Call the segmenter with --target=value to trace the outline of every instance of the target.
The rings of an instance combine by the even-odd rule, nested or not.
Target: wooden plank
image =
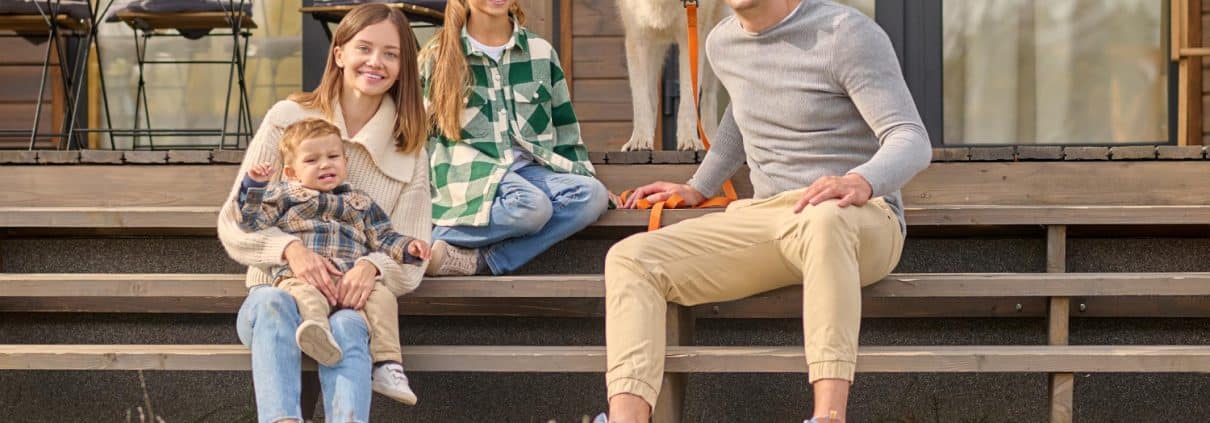
[[[1072,419],[1072,411],[1074,403],[1074,376],[1070,373],[1049,374],[1049,384],[1050,422],[1055,423],[1070,423]],[[1069,341],[1070,311],[1070,298],[1066,296],[1054,296],[1050,298],[1048,317],[1048,345],[1067,345]],[[1048,273],[1061,274],[1066,271],[1067,229],[1064,225],[1052,225],[1047,227],[1047,258],[1046,269]]]
[[[904,202],[911,207],[963,204],[978,205],[1206,205],[1210,195],[1210,185],[1200,183],[1199,178],[1210,171],[1210,162],[1195,161],[1179,162],[1138,161],[1134,162],[1071,163],[936,163],[915,177],[903,190]]]
[[[1036,206],[1026,207],[1004,206],[963,206],[946,207],[906,208],[905,213],[908,226],[954,226],[1062,224],[1067,225],[1204,225],[1210,221],[1210,206]],[[214,230],[219,206],[115,207],[69,207],[0,207],[0,227],[17,228],[105,228],[135,230],[150,230],[168,228]],[[592,226],[599,227],[620,227],[641,228],[647,225],[649,212],[645,210],[610,210]],[[667,225],[717,212],[724,209],[665,210],[663,223]],[[639,185],[629,184],[619,186],[627,190]],[[153,197],[171,192],[149,194]]]
[[[572,35],[577,36],[620,36],[624,34],[620,18],[617,13],[616,0],[572,0],[572,18],[574,23]]]
[[[49,34],[49,28],[46,19],[40,15],[0,15],[0,31],[10,31],[22,34]],[[69,30],[75,30],[82,31],[87,29],[89,25],[85,20],[74,19],[64,14],[56,15],[56,20],[59,27]]]
[[[1202,107],[1201,94],[1204,90],[1203,67],[1205,60],[1201,57],[1190,57],[1185,60],[1187,69],[1180,69],[1187,82],[1180,95],[1185,97],[1188,109],[1181,116],[1187,120],[1187,126],[1184,132],[1187,140],[1187,145],[1201,145],[1203,129],[1205,125],[1201,118],[1202,114]],[[1202,0],[1186,0],[1189,19],[1185,29],[1187,44],[1196,47],[1205,46],[1200,41],[1202,37],[1202,19],[1200,11],[1203,6]]]
[[[120,11],[116,13],[120,20],[128,24],[131,28],[148,30],[191,29],[226,29],[233,27],[233,20],[228,12],[196,12],[174,13],[155,13],[124,11]],[[235,13],[234,21],[238,21],[240,29],[254,29],[258,27],[250,15],[242,13]]]
[[[333,5],[331,6],[305,6],[299,8],[299,12],[305,14],[321,14],[342,17],[354,8],[357,5]],[[386,4],[392,8],[401,10],[406,13],[427,16],[439,20],[443,19],[444,14],[444,10],[436,10],[413,4],[391,2]]]
[[[652,411],[652,421],[658,423],[680,423],[683,419],[683,409],[687,380],[687,374],[667,373],[663,377],[662,388]],[[693,345],[694,329],[694,319],[689,308],[674,304],[668,304],[666,314],[666,346],[686,346]]]
[[[574,62],[576,78],[621,79],[628,78],[624,41],[622,37],[576,37],[573,42],[573,48],[576,53]]]
[[[214,166],[208,165],[116,166],[75,165],[60,167],[32,166],[0,166],[0,180],[6,181],[7,186],[0,207],[147,207],[192,206],[218,207],[225,199],[238,172],[238,166],[232,165]]]
[[[620,151],[622,146],[629,141],[632,131],[633,126],[632,122],[581,122],[580,126],[581,136],[589,151],[598,152],[603,152]]]
[[[943,373],[1024,372],[1136,373],[1210,372],[1210,346],[902,346],[886,347],[866,346],[859,349],[857,371],[867,373],[933,372]],[[0,370],[212,370],[245,371],[250,369],[250,352],[243,345],[0,345]],[[605,348],[595,346],[407,346],[409,370],[429,372],[522,372],[555,373],[576,372],[599,373],[605,370]],[[676,373],[806,373],[803,349],[799,347],[742,347],[690,346],[669,348],[666,357],[666,370]]]
[[[573,47],[573,42],[572,29],[573,25],[572,0],[559,0],[560,22],[558,46],[558,51],[563,52],[560,56],[561,64],[572,99],[574,100],[575,96],[574,90],[570,88],[574,83],[574,75],[575,71],[574,62],[575,53]]]
[[[28,63],[32,66],[36,66],[40,67],[45,56],[47,45],[46,43],[36,44],[22,38],[14,38],[4,37],[0,39],[0,62],[9,65],[16,63]],[[57,65],[59,59],[57,54],[52,53],[49,63]]]
[[[552,317],[599,318],[604,316],[603,299],[594,298],[428,298],[409,295],[399,298],[399,313],[406,316]],[[862,318],[1043,318],[1048,315],[1048,299],[1036,297],[951,297],[947,298],[862,298]],[[201,313],[235,314],[242,303],[243,297],[216,298],[196,297],[0,297],[0,312],[109,313]],[[1204,318],[1210,316],[1210,305],[1205,296],[1182,296],[1174,297],[1140,296],[1136,297],[1090,297],[1072,301],[1072,315],[1084,318]],[[786,298],[753,298],[723,303],[700,305],[692,308],[694,317],[712,319],[801,319],[801,299]]]
[[[580,122],[593,121],[632,121],[631,95],[628,81],[624,79],[596,80],[585,79],[576,79],[573,84],[575,95],[573,104]]]
[[[1161,206],[1210,206],[1210,184],[1198,183],[1199,179],[1210,172],[1210,161],[1051,163],[1045,162],[1013,163],[935,163],[910,182],[902,192],[908,209],[929,207],[938,210],[954,206],[1007,206],[1020,207],[1043,206],[1147,206],[1158,214],[1173,213]],[[0,167],[0,178],[8,184],[0,206],[125,206],[216,205],[224,199],[237,172],[236,165],[165,166],[73,166],[69,167],[15,166]],[[611,188],[630,187],[657,180],[686,181],[698,165],[597,165],[600,178]],[[752,195],[745,168],[736,173],[740,196]],[[1102,213],[1100,208],[1057,210],[1067,213]],[[626,102],[623,119],[616,122],[629,122],[629,106]],[[997,208],[1005,213],[1016,212],[1010,208]],[[626,92],[622,84],[612,87]],[[584,83],[598,83],[610,81],[580,81]],[[948,220],[960,221],[960,216]]]
[[[554,9],[552,0],[517,0],[522,9],[525,13],[525,27],[536,33],[542,38],[554,45],[559,41],[553,37],[554,33]],[[558,50],[561,55],[563,50]]]
[[[1005,205],[918,205],[905,207],[905,217],[909,225],[942,226],[1019,225],[1133,225],[1137,224],[1158,225],[1203,224],[1210,221],[1210,206],[1199,204],[1189,205],[1031,205],[1027,206]]]
[[[31,104],[37,101],[42,72],[41,63],[42,55],[34,59],[38,61],[38,66],[0,67],[0,81],[3,81],[4,90],[0,90],[0,103],[18,103]],[[58,67],[51,67],[47,73],[46,86],[42,99],[48,104],[54,99],[51,86],[55,84],[61,85]],[[50,120],[50,110],[44,109],[43,119]],[[34,113],[30,112],[27,118],[31,119]]]
[[[893,274],[863,289],[863,298],[1025,297],[1101,297],[1210,296],[1210,272],[1182,273],[1067,273],[1063,274],[1019,273]],[[0,278],[0,297],[103,297],[242,298],[246,293],[243,274],[125,273],[1,273]],[[529,275],[442,277],[426,278],[409,297],[436,298],[600,298],[604,297],[604,275],[597,274],[575,275]],[[801,287],[788,287],[755,295],[753,299],[801,301]]]

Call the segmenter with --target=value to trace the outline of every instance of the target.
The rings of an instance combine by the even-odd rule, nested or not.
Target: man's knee
[[[640,233],[626,238],[614,244],[607,253],[605,267],[605,280],[607,293],[620,291],[636,284],[647,284],[653,282],[653,277],[647,269],[645,263],[650,261],[649,253],[651,246],[649,233]]]
[[[797,235],[803,238],[833,238],[843,234],[850,229],[850,220],[847,216],[856,205],[843,208],[838,205],[838,200],[830,200],[813,206],[808,206],[794,217]]]

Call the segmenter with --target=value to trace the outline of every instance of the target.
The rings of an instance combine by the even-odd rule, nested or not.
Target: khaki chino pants
[[[607,256],[605,270],[606,298],[607,388],[610,397],[623,392],[639,396],[654,406],[659,391],[664,368],[667,301],[687,306],[734,300],[786,286],[803,284],[803,328],[810,381],[837,379],[853,381],[861,313],[861,288],[887,276],[898,263],[904,239],[897,216],[880,197],[862,206],[837,207],[835,199],[793,214],[793,207],[806,189],[799,189],[761,200],[740,200],[730,205],[726,211],[678,223],[656,231],[634,235],[612,246]]]
[[[376,283],[360,313],[366,321],[370,334],[370,351],[372,362],[393,361],[402,363],[398,321],[398,307],[397,298],[382,284]],[[317,288],[298,278],[286,278],[277,283],[277,287],[285,291],[295,298],[302,321],[312,320],[317,321],[330,330],[329,319],[331,310],[326,298]]]

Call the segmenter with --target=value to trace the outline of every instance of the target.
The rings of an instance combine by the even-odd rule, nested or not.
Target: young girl
[[[426,275],[467,275],[485,272],[501,275],[515,270],[545,250],[597,220],[609,206],[608,192],[597,179],[583,144],[564,74],[552,45],[523,27],[524,15],[515,0],[451,0],[447,3],[443,30],[422,53],[422,79],[429,115],[435,127],[429,142],[434,228],[432,257]]]

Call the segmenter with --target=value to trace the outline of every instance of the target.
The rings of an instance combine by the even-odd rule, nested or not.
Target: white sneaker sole
[[[386,385],[375,382],[373,385],[373,391],[388,397],[401,403],[411,406],[417,404],[417,398],[413,391],[403,391],[393,390],[386,386]]]
[[[342,351],[329,330],[320,323],[313,321],[304,321],[299,327],[296,333],[296,341],[301,351],[314,359],[322,365],[330,367],[336,365],[342,359]]]

